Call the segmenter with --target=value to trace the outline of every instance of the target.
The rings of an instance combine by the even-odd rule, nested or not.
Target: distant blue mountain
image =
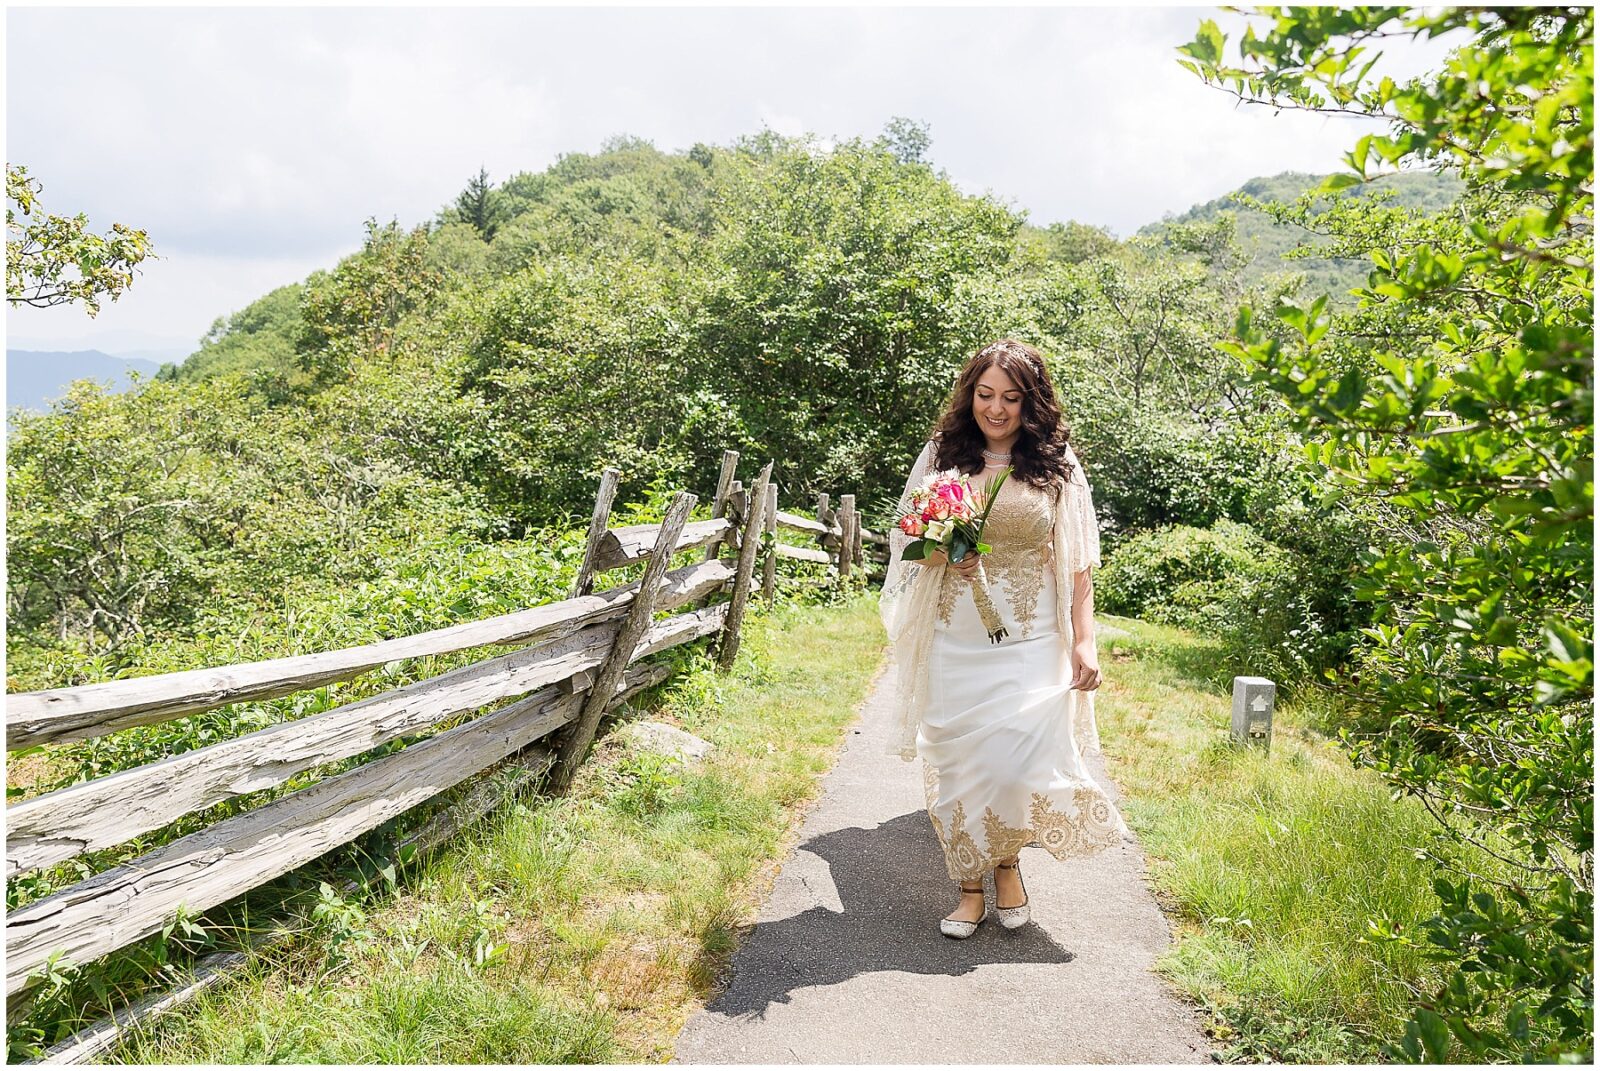
[[[154,376],[160,365],[150,360],[119,358],[97,350],[62,352],[23,350],[8,350],[6,356],[6,411],[19,406],[34,410],[47,409],[49,402],[64,395],[69,384],[75,379],[90,378],[109,383],[114,391],[126,390],[131,384],[127,374],[136,370],[144,377]]]

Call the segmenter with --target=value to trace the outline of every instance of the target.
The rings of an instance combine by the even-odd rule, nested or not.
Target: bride
[[[947,937],[969,937],[988,914],[982,875],[994,870],[996,910],[1005,928],[1021,927],[1030,916],[1017,853],[1025,846],[1041,846],[1058,859],[1091,854],[1118,843],[1127,832],[1122,816],[1083,764],[1082,751],[1100,751],[1092,698],[1101,681],[1094,636],[1091,567],[1100,565],[1099,537],[1088,483],[1065,437],[1055,392],[1038,350],[1009,338],[983,348],[964,364],[947,407],[911,471],[900,507],[908,512],[911,492],[934,472],[966,472],[977,491],[1008,466],[1013,470],[996,496],[983,536],[992,552],[949,563],[941,550],[920,561],[901,557],[911,537],[891,527],[891,555],[879,606],[897,661],[896,718],[889,751],[907,760],[921,756],[926,804],[951,879],[960,883],[961,901],[939,924]],[[972,585],[986,583],[1007,636],[992,644],[974,601]]]

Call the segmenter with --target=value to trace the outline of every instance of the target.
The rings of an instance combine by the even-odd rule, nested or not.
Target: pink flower
[[[932,502],[925,516],[929,519],[944,520],[950,518],[952,511],[951,502],[942,496]]]
[[[902,531],[909,536],[920,537],[924,530],[924,522],[914,514],[908,514],[900,520],[899,525]]]

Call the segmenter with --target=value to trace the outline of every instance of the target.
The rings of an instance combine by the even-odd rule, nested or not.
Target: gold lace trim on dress
[[[949,877],[957,881],[973,881],[1025,847],[1041,846],[1058,859],[1089,856],[1120,843],[1123,828],[1110,801],[1097,786],[1082,783],[1073,787],[1074,814],[1056,810],[1045,793],[1031,793],[1028,825],[1022,828],[1009,826],[988,806],[982,819],[986,844],[981,849],[966,828],[965,805],[958,798],[950,816],[954,833],[950,835],[936,813],[937,772],[924,761],[924,790],[928,813],[945,856]]]
[[[1001,488],[985,529],[985,539],[994,549],[982,560],[992,596],[997,585],[1003,586],[1022,639],[1030,635],[1039,598],[1044,585],[1044,571],[1051,558],[1056,491],[1037,489],[1011,476]],[[948,568],[942,579],[937,606],[940,622],[950,625],[957,599],[970,582]]]

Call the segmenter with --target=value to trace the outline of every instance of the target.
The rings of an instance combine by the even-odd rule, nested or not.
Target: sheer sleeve
[[[1101,553],[1099,527],[1087,478],[1074,453],[1067,446],[1067,455],[1073,466],[1072,477],[1061,491],[1064,502],[1061,515],[1064,520],[1059,529],[1058,549],[1064,554],[1067,570],[1074,578],[1082,569],[1101,566]]]
[[[1101,563],[1099,527],[1088,480],[1074,452],[1069,445],[1065,452],[1072,467],[1071,477],[1058,491],[1053,537],[1053,555],[1057,576],[1057,607],[1058,627],[1064,639],[1061,670],[1064,681],[1072,679],[1071,650],[1075,642],[1071,612],[1076,588],[1083,570],[1099,567]],[[1084,753],[1099,753],[1101,746],[1095,714],[1095,695],[1094,691],[1070,690],[1069,714],[1072,724],[1071,737]],[[1096,642],[1092,633],[1088,638],[1092,646]]]
[[[889,528],[890,557],[880,595],[880,615],[893,650],[894,710],[886,752],[908,761],[916,757],[915,741],[927,696],[928,659],[933,635],[933,620],[945,565],[921,565],[903,560],[903,550],[913,540],[891,523]],[[927,443],[913,465],[897,508],[897,518],[910,508],[911,493],[933,473],[934,443]]]

